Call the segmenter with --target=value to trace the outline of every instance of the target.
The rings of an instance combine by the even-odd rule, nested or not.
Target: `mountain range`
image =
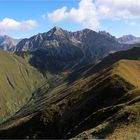
[[[0,70],[0,113],[2,114],[0,117],[0,139],[84,139],[116,139],[120,140],[135,139],[140,139],[140,72],[140,47],[138,46],[139,42],[131,41],[136,39],[132,36],[124,36],[118,39],[104,31],[97,32],[87,29],[75,32],[66,31],[59,27],[55,27],[47,32],[38,34],[30,38],[24,39],[21,40],[14,45],[7,50],[10,52],[0,50],[0,64],[2,67]]]
[[[117,39],[120,43],[127,44],[133,44],[140,43],[140,37],[136,37],[132,35],[125,35]]]
[[[38,70],[45,73],[47,71],[55,72],[59,72],[71,69],[75,69],[85,65],[96,63],[101,59],[111,53],[121,50],[125,50],[134,46],[135,45],[126,45],[119,43],[115,37],[104,31],[98,33],[89,29],[84,29],[80,31],[74,32],[67,31],[62,29],[63,28],[55,27],[49,31],[45,33],[40,33],[28,39],[24,39],[19,42],[16,47],[15,53],[21,55],[21,56],[29,58],[28,61],[31,65],[35,66]],[[46,63],[43,62],[45,61]]]
[[[14,50],[16,46],[20,40],[21,39],[14,39],[6,35],[4,35],[2,36],[1,34],[0,39],[0,48],[4,50],[13,51],[14,51]]]

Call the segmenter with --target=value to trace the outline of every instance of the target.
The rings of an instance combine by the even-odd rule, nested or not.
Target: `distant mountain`
[[[84,29],[80,31],[74,32],[70,32],[58,27],[55,27],[49,31],[45,33],[40,33],[28,39],[24,39],[22,40],[17,44],[16,51],[34,51],[40,49],[45,49],[54,47],[56,48],[63,47],[65,44],[68,45],[70,44],[77,47],[81,47],[81,49],[88,49],[93,50],[95,50],[90,52],[92,53],[97,50],[95,49],[102,49],[102,51],[107,51],[111,49],[112,50],[116,50],[121,49],[119,48],[123,46],[119,46],[120,44],[116,41],[115,37],[111,36],[109,33],[101,32],[98,33],[89,29]],[[111,44],[112,42],[112,46]],[[108,44],[108,48],[107,46]]]
[[[100,32],[98,33],[89,29],[85,29],[80,31],[74,32],[70,32],[62,29],[58,27],[55,27],[49,31],[45,33],[40,33],[28,39],[24,39],[19,42],[16,47],[16,53],[21,55],[26,54],[23,56],[27,56],[27,54],[30,54],[29,61],[32,65],[36,67],[41,71],[46,71],[46,69],[51,69],[51,71],[62,71],[70,68],[71,69],[79,67],[87,64],[94,63],[95,63],[100,59],[106,56],[110,53],[115,52],[120,50],[124,50],[129,48],[132,46],[127,45],[123,45],[119,43],[118,42],[114,36],[112,36],[108,33],[104,32]]]
[[[92,30],[88,29],[84,29],[80,31],[75,32],[71,32],[58,27],[54,27],[49,31],[44,33],[40,33],[30,38],[28,38],[20,40],[13,39],[7,36],[0,36],[0,48],[6,50],[13,52],[27,59],[29,63],[35,67],[40,71],[44,73],[46,73],[46,71],[56,72],[60,72],[66,70],[75,69],[88,64],[96,63],[101,59],[111,53],[113,53],[120,50],[125,50],[134,46],[133,44],[123,44],[120,40],[118,43],[118,41],[115,37],[104,31],[96,32]]]
[[[20,40],[11,38],[11,37],[4,35],[5,36],[0,36],[0,48],[4,50],[13,51],[14,51],[17,44]]]
[[[118,39],[119,42],[125,44],[135,44],[140,43],[140,37],[136,37],[132,35],[125,35],[119,38]]]

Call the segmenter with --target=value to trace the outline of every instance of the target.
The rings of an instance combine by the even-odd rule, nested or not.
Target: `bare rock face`
[[[132,35],[125,35],[119,38],[118,39],[119,42],[125,44],[133,44],[140,43],[140,37],[136,37]]]
[[[10,51],[14,51],[17,44],[20,40],[11,38],[11,37],[4,35],[5,36],[0,36],[0,48],[6,50]]]

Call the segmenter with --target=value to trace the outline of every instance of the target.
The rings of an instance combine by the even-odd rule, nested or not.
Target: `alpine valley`
[[[85,29],[75,32],[68,31],[58,27],[55,27],[49,31],[44,33],[40,33],[29,38],[21,39],[14,39],[5,35],[0,37],[0,105],[0,139],[79,139],[98,139],[123,140],[140,139],[140,46],[140,38],[132,35],[124,35],[123,37],[117,38],[104,31],[95,32],[95,31],[89,29]]]

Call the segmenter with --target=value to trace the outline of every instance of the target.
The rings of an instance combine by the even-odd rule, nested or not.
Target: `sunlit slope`
[[[121,60],[119,61],[113,65],[113,69],[112,73],[120,76],[133,85],[137,88],[140,88],[140,60]]]
[[[44,81],[43,76],[32,67],[28,64],[21,58],[17,56],[0,50],[0,121],[10,116],[22,106],[32,95],[32,94],[37,87]]]

